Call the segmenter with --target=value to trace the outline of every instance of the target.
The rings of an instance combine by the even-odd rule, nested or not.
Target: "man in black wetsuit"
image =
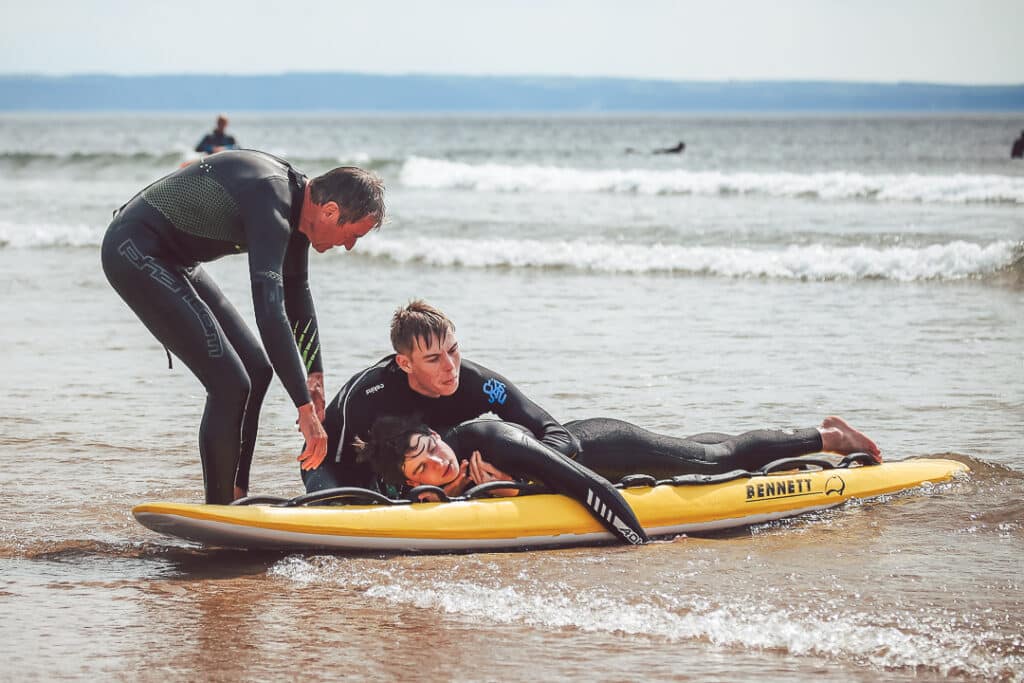
[[[707,433],[681,438],[656,434],[622,421],[605,418],[581,420],[564,427],[505,378],[488,369],[461,358],[452,322],[440,311],[421,301],[414,301],[394,314],[390,338],[396,352],[351,378],[329,405],[324,425],[328,433],[328,457],[319,468],[301,473],[308,492],[344,485],[379,487],[381,483],[369,462],[359,462],[355,439],[367,441],[375,420],[382,415],[419,415],[423,422],[441,434],[466,421],[491,412],[506,421],[521,425],[549,448],[613,479],[640,472],[664,478],[682,473],[714,473],[740,468],[753,470],[772,460],[824,451],[844,454],[862,450],[881,460],[880,452],[874,442],[838,417],[826,417],[820,427],[793,431],[759,430],[738,435]]]
[[[204,136],[194,149],[198,152],[209,154],[229,149],[237,149],[238,145],[234,137],[226,133],[226,128],[228,124],[228,118],[222,114],[217,117],[215,129],[210,133]]]
[[[101,251],[103,269],[112,286],[166,349],[181,359],[204,385],[208,394],[199,436],[207,503],[226,504],[246,493],[261,404],[275,371],[298,410],[298,424],[307,446],[298,457],[304,469],[318,466],[327,452],[327,436],[322,426],[324,401],[323,368],[316,315],[307,280],[309,246],[321,253],[337,245],[350,250],[359,238],[380,225],[384,217],[383,185],[378,177],[354,166],[337,168],[311,180],[283,160],[257,151],[226,151],[188,165],[146,187],[118,211],[105,236]],[[230,254],[247,252],[259,340],[199,264]]]
[[[301,472],[308,492],[346,485],[376,488],[376,475],[367,463],[358,463],[354,443],[357,436],[365,440],[375,419],[382,414],[421,414],[426,423],[438,431],[444,431],[460,423],[490,412],[505,420],[525,427],[538,439],[558,452],[571,457],[578,451],[578,443],[557,421],[502,375],[461,357],[453,323],[440,311],[422,301],[413,301],[396,312],[392,320],[391,339],[395,353],[353,376],[342,388],[327,407],[324,425],[328,435],[328,456],[318,468]]]

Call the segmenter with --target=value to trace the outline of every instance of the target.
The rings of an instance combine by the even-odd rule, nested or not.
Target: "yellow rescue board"
[[[580,503],[561,495],[546,494],[441,503],[288,507],[265,505],[235,506],[159,502],[141,504],[132,510],[139,523],[160,533],[213,546],[252,548],[417,551],[446,551],[581,545],[614,540]],[[838,505],[851,498],[869,498],[918,486],[926,482],[939,483],[969,469],[958,461],[939,459],[916,459],[879,465],[755,475],[722,483],[649,486],[625,489],[621,492],[651,537],[722,529],[759,523]]]

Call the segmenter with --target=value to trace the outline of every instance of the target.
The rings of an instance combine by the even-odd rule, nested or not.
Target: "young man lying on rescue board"
[[[454,324],[439,310],[418,299],[394,312],[390,333],[395,353],[353,376],[328,405],[323,425],[328,435],[328,456],[318,468],[301,472],[308,492],[341,486],[377,487],[378,479],[367,463],[356,460],[355,438],[367,439],[375,419],[382,415],[421,415],[424,422],[442,434],[462,423],[488,413],[522,427],[545,446],[572,459],[581,451],[579,439],[586,441],[587,465],[616,480],[627,474],[641,472],[660,477],[684,473],[709,473],[740,469],[755,469],[775,459],[825,451],[837,453],[866,452],[881,460],[880,451],[873,441],[838,418],[826,418],[820,427],[793,431],[761,430],[740,435],[701,434],[685,439],[658,435],[625,422],[604,419],[580,421],[568,430],[502,375],[461,357]]]
[[[859,450],[871,441],[837,417],[827,417],[820,429],[799,430],[803,445],[786,432],[760,430],[735,436],[707,433],[686,439],[656,434],[621,420],[598,418],[569,422],[564,428],[580,442],[580,452],[570,459],[541,442],[519,425],[492,419],[470,420],[447,430],[443,438],[422,421],[420,415],[380,416],[373,424],[368,438],[355,441],[359,461],[369,463],[384,485],[399,486],[437,486],[453,497],[473,486],[493,481],[534,481],[578,500],[610,531],[631,544],[646,541],[646,534],[612,482],[632,473],[648,474],[660,479],[678,475],[758,468],[774,460],[823,450],[845,455]],[[495,489],[495,495],[518,495],[518,489]]]

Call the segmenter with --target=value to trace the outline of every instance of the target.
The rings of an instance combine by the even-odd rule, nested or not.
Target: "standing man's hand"
[[[309,374],[307,378],[307,385],[315,411],[316,416],[321,423],[325,420],[325,403],[324,376],[322,372],[315,372]]]
[[[299,429],[305,440],[305,449],[297,458],[301,465],[301,470],[309,470],[314,469],[320,465],[326,457],[328,437],[314,409],[314,404],[310,402],[298,408],[298,421]]]

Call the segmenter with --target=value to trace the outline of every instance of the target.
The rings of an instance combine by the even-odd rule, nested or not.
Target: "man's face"
[[[416,434],[411,435],[408,449],[401,469],[409,484],[414,486],[423,485],[443,486],[458,477],[460,470],[457,458],[453,450],[441,439],[437,433],[431,430],[430,435]]]
[[[458,388],[461,365],[461,358],[458,341],[453,332],[449,330],[442,339],[434,338],[428,340],[417,337],[410,355],[398,354],[396,359],[400,368],[407,373],[410,387],[418,393],[433,398],[453,395]]]
[[[318,208],[318,214],[313,222],[312,229],[307,235],[313,247],[317,252],[322,253],[336,246],[343,246],[348,252],[354,247],[357,241],[373,229],[376,222],[376,216],[368,215],[358,221],[339,224],[337,206],[334,202],[328,202]]]

